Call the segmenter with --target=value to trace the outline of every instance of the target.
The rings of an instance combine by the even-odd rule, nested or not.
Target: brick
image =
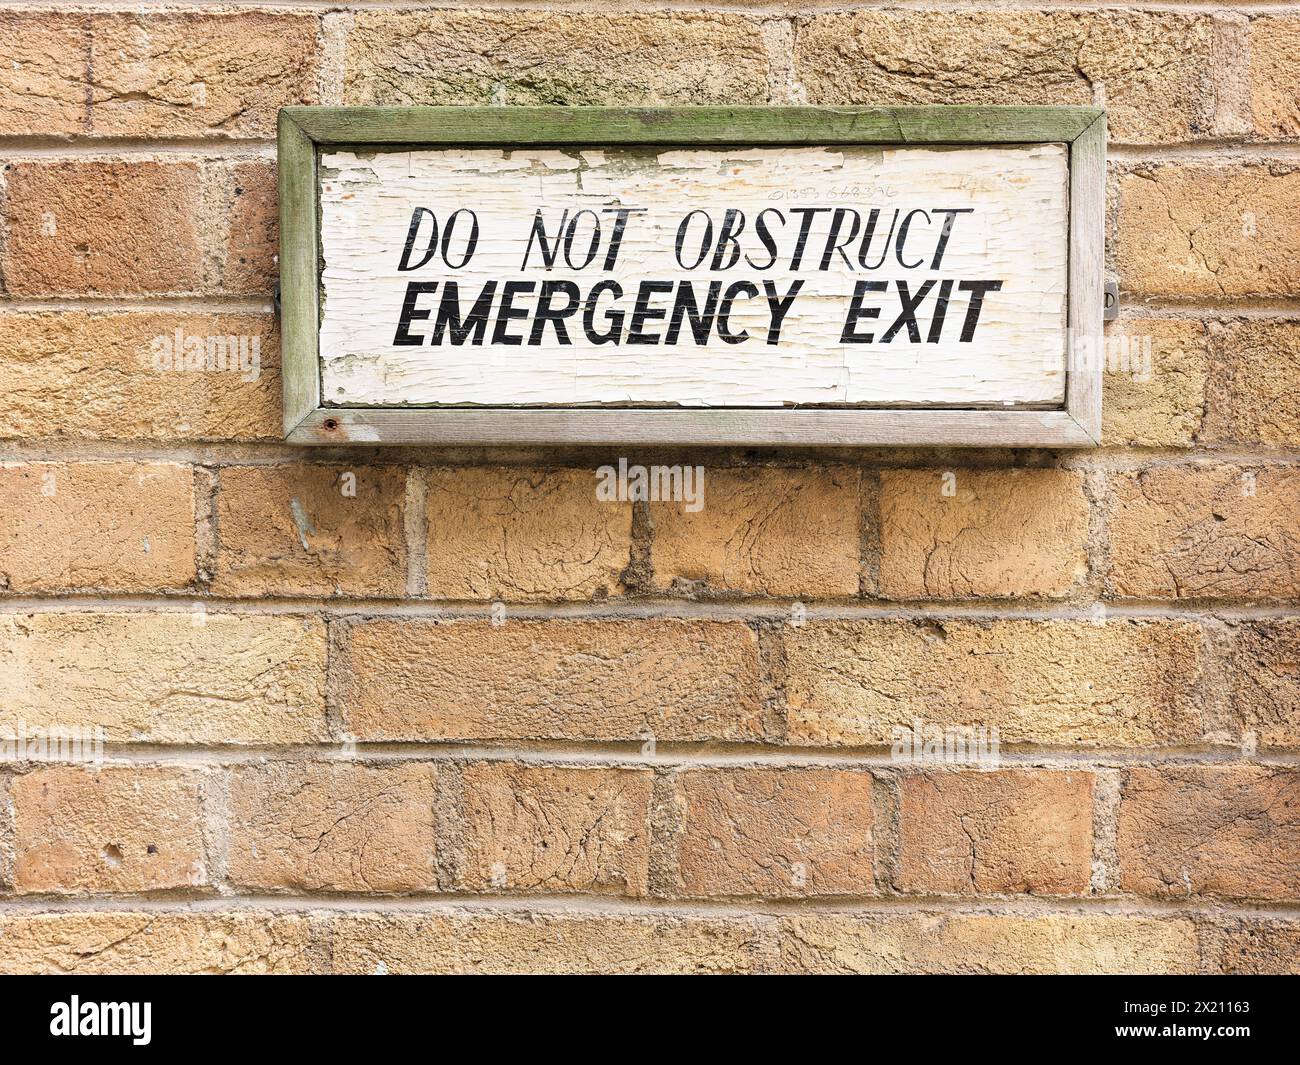
[[[1136,318],[1109,323],[1106,333],[1106,367],[1103,380],[1102,433],[1104,445],[1127,445],[1147,447],[1190,447],[1195,442],[1205,411],[1205,387],[1214,366],[1205,324],[1195,320]]]
[[[230,834],[229,878],[240,886],[272,890],[379,892],[424,891],[436,889],[434,807],[435,771],[431,765],[409,764],[370,766],[349,762],[322,764],[283,762],[236,768],[231,774],[229,802]]]
[[[1119,598],[1293,600],[1300,593],[1300,469],[1288,467],[1251,468],[1217,464],[1198,464],[1189,466],[1156,466],[1111,477],[1112,507],[1108,523],[1111,563],[1108,585],[1110,593]]]
[[[44,914],[14,913],[0,916],[0,974],[280,974],[301,974],[322,969],[314,958],[309,923],[306,917],[256,913],[103,913],[65,912]]]
[[[274,316],[60,311],[56,313],[0,313],[0,439],[215,441],[279,440],[282,435],[278,329]]]
[[[652,556],[655,585],[659,588],[700,586],[700,590],[789,597],[809,596],[856,597],[859,590],[859,471],[850,468],[784,469],[761,468],[704,470],[702,509],[690,513],[685,502],[650,503],[653,527]]]
[[[993,772],[947,772],[904,776],[900,782],[898,886],[903,891],[931,894],[985,895],[992,894],[1080,895],[1089,892],[1092,858],[1093,774],[1005,770]]]
[[[1215,970],[1232,975],[1300,975],[1300,924],[1293,921],[1258,919],[1239,919],[1223,927],[1203,932],[1203,938],[1211,943],[1210,954]]]
[[[1083,474],[1077,471],[1012,469],[991,471],[889,470],[881,472],[880,495],[881,550],[880,595],[898,599],[940,599],[1068,596],[1087,575],[1088,502],[1083,490]]]
[[[1232,703],[1238,724],[1243,733],[1254,733],[1258,745],[1265,747],[1300,747],[1300,619],[1286,618],[1241,624],[1236,631],[1236,643],[1226,666],[1232,688]]]
[[[426,515],[428,542],[426,567],[428,596],[445,599],[522,601],[589,600],[623,592],[623,573],[631,562],[632,504],[624,502],[597,503],[593,470],[558,470],[473,467],[429,470]]]
[[[661,741],[752,740],[762,736],[757,639],[752,629],[738,622],[657,620],[521,622],[508,619],[500,627],[483,620],[448,623],[380,620],[348,629],[340,677],[340,692],[346,728],[368,740],[533,739],[637,740],[653,737]]]
[[[65,613],[0,614],[0,727],[104,728],[110,742],[217,744],[305,743],[328,738],[324,714],[325,629],[319,621],[284,616],[240,616],[186,611],[171,613]]]
[[[220,470],[217,503],[217,559],[211,587],[216,594],[238,596],[285,595],[399,597],[405,595],[407,562],[404,535],[405,469],[391,466],[298,465],[230,467]]]
[[[1000,743],[1154,746],[1199,741],[1203,733],[1196,699],[1202,682],[1201,632],[1195,624],[1176,622],[1086,622],[1011,619],[987,622],[882,620],[812,624],[784,630],[790,743],[826,745],[892,745],[898,729],[912,729],[914,720],[933,727],[971,726],[997,730]]]
[[[650,770],[551,767],[487,762],[470,765],[464,771],[464,865],[459,886],[470,891],[517,890],[548,892],[586,891],[642,897],[647,893],[649,869],[649,819],[653,774]]]
[[[979,914],[889,914],[860,917],[844,913],[782,918],[781,923],[781,969],[787,973],[942,974],[1144,974],[1189,973],[1198,971],[1198,951],[1195,927],[1188,919],[1091,914],[1034,916]]]
[[[681,830],[678,858],[680,890],[686,895],[711,896],[807,897],[874,894],[872,777],[865,772],[812,769],[693,770],[680,774],[678,789]]]
[[[101,136],[223,137],[227,138],[274,137],[279,107],[318,102],[317,81],[320,60],[319,19],[307,13],[254,11],[213,13],[100,15],[90,19],[93,81],[88,133]]]
[[[795,75],[813,104],[1093,104],[1096,90],[1104,90],[1111,140],[1122,142],[1163,143],[1213,136],[1216,101],[1215,83],[1205,72],[1214,67],[1216,33],[1212,19],[1199,15],[1065,11],[874,11],[816,15],[800,26],[795,47]]]
[[[89,770],[78,766],[34,770],[11,781],[10,794],[14,810],[15,886],[19,893],[62,893],[155,891],[203,886],[208,879],[202,835],[200,775],[193,771],[133,766]]]
[[[6,11],[0,14],[0,52],[9,60],[0,66],[0,125],[10,135],[56,136],[84,132],[86,127],[86,96],[84,74],[87,53],[86,16],[45,11],[35,12]]]
[[[1255,766],[1204,765],[1130,769],[1125,774],[1117,825],[1120,885],[1123,890],[1159,897],[1182,897],[1205,894],[1247,899],[1286,900],[1300,898],[1300,773]]]
[[[1266,446],[1293,447],[1300,443],[1300,323],[1245,320],[1224,325],[1216,324],[1210,330],[1212,356],[1203,441],[1217,443],[1261,444]]]
[[[767,57],[759,22],[734,15],[717,13],[601,14],[510,11],[358,11],[348,37],[343,101],[348,104],[757,104],[767,102]]]
[[[194,479],[191,467],[169,463],[106,462],[102,463],[27,463],[0,467],[0,591],[22,592],[97,589],[121,591],[178,590],[192,586],[196,581]]]
[[[1142,169],[1120,177],[1116,261],[1122,291],[1129,296],[1225,298],[1290,296],[1300,284],[1300,263],[1292,253],[1300,237],[1300,171],[1276,165],[1243,163],[1230,165],[1172,164]]]
[[[331,923],[333,971],[345,974],[491,973],[506,974],[669,974],[754,972],[760,965],[760,946],[755,921],[740,918],[580,913],[464,913],[449,915],[360,915],[335,918]]]
[[[33,161],[6,165],[8,238],[3,258],[7,291],[15,296],[90,295],[154,295],[195,293],[202,285],[202,256],[198,226],[202,209],[199,165],[185,162]]]
[[[0,123],[10,135],[129,137],[203,137],[240,138],[273,136],[279,106],[317,102],[318,19],[312,15],[283,12],[69,14],[42,12],[7,12],[0,16],[0,41],[10,61],[0,73]]]
[[[1291,139],[1300,135],[1300,75],[1296,70],[1295,57],[1300,47],[1300,19],[1293,15],[1253,17],[1249,24],[1247,43],[1249,55],[1249,83],[1251,114],[1255,133],[1261,137]]]
[[[279,272],[278,188],[275,163],[259,161],[234,165],[231,176],[229,229],[222,289],[231,293],[271,298],[274,294]]]

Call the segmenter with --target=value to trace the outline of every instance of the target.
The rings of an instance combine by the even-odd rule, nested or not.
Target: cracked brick
[[[1300,897],[1300,772],[1254,766],[1169,766],[1128,769],[1124,776],[1117,829],[1121,889],[1161,898],[1206,895],[1265,900],[1293,900]]]

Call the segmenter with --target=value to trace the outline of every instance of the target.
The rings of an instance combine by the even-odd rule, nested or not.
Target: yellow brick
[[[1198,965],[1197,942],[1194,924],[1185,918],[1157,918],[1098,914],[1037,916],[961,914],[910,914],[861,917],[846,914],[782,918],[781,961],[783,971],[796,973],[1103,974],[1152,974],[1196,972]]]
[[[1290,447],[1300,446],[1300,323],[1245,320],[1211,327],[1212,356],[1203,441]]]
[[[1153,167],[1122,176],[1119,185],[1120,202],[1116,252],[1121,291],[1136,296],[1197,297],[1288,297],[1300,284],[1300,260],[1292,253],[1300,238],[1300,172],[1275,166],[1245,163],[1228,165],[1172,164]]]
[[[0,917],[0,974],[295,974],[323,970],[313,957],[308,918],[258,913],[104,913],[64,912],[44,914],[8,914]]]
[[[1300,76],[1297,71],[1296,56],[1300,49],[1300,19],[1292,15],[1253,17],[1249,23],[1248,40],[1250,100],[1255,132],[1261,136],[1271,138],[1296,138],[1300,133]]]
[[[1083,475],[1077,471],[1051,470],[935,470],[882,471],[880,491],[881,531],[880,593],[888,599],[942,599],[1016,597],[1064,597],[1083,581],[1087,572],[1088,503],[1083,491]]]
[[[859,472],[838,466],[812,470],[760,468],[738,470],[705,468],[702,508],[692,513],[684,502],[650,503],[653,527],[652,560],[656,587],[700,584],[704,589],[786,597],[854,597],[859,592]]]
[[[1196,625],[1177,622],[1079,622],[1014,620],[984,622],[888,620],[810,624],[785,630],[790,742],[822,745],[893,744],[895,729],[961,726],[997,728],[1001,743],[1155,746],[1198,741],[1203,733],[1196,699],[1202,682],[1201,633]]]
[[[339,916],[331,922],[334,972],[348,974],[461,973],[634,974],[746,973],[759,967],[758,933],[754,921],[742,918],[617,915],[578,912],[562,914],[467,913],[450,915]]]
[[[312,742],[327,738],[324,715],[325,632],[321,622],[299,618],[190,612],[165,613],[42,613],[0,615],[0,728],[104,728],[110,741],[259,744]]]
[[[15,592],[103,589],[122,591],[179,590],[193,585],[196,578],[193,469],[170,463],[30,463],[0,467],[0,589]]]
[[[539,11],[358,11],[347,41],[344,102],[350,104],[737,104],[759,104],[767,101],[767,56],[758,22],[734,15],[715,13],[687,14],[550,13]]]
[[[1226,665],[1232,688],[1232,702],[1242,734],[1254,734],[1256,744],[1261,747],[1300,748],[1300,618],[1288,618],[1243,623],[1237,627],[1236,645]]]
[[[1205,388],[1213,363],[1205,325],[1199,321],[1180,319],[1131,318],[1109,323],[1106,332],[1106,367],[1103,380],[1102,431],[1104,445],[1129,445],[1149,447],[1191,447],[1199,430],[1205,410]]]
[[[277,440],[282,436],[278,329],[274,316],[60,311],[56,313],[0,313],[0,439],[202,440],[224,441]]]
[[[1215,27],[1209,16],[1153,12],[990,10],[952,11],[872,11],[816,15],[798,28],[794,72],[812,104],[1094,104],[1097,90],[1103,88],[1112,140],[1145,143],[1176,142],[1214,135],[1215,93],[1210,71],[1215,55]]]

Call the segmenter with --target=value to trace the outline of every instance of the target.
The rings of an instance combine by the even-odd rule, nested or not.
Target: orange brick
[[[1250,468],[1225,465],[1200,464],[1160,466],[1112,476],[1113,507],[1108,521],[1111,563],[1109,586],[1111,594],[1125,598],[1291,600],[1300,595],[1300,541],[1293,531],[1300,527],[1300,470],[1289,467]]]
[[[647,892],[649,869],[649,819],[653,774],[650,770],[553,767],[487,762],[468,766],[464,772],[464,823],[465,857],[460,886],[471,891],[518,890],[547,892],[589,891],[643,897]]]
[[[233,184],[223,289],[231,293],[263,296],[269,298],[273,295],[278,278],[278,256],[279,246],[277,177],[275,163],[258,161],[235,165],[230,178]]]
[[[278,329],[274,316],[59,311],[51,313],[0,313],[0,439],[201,440],[223,441],[278,440],[282,437]]]
[[[881,472],[881,532],[880,593],[898,599],[1043,596],[1066,597],[1087,574],[1088,505],[1081,472],[1047,469],[984,471],[896,470]]]
[[[655,620],[597,621],[555,619],[540,623],[507,620],[500,626],[478,620],[443,624],[406,620],[376,621],[350,628],[340,670],[340,692],[346,728],[364,740],[524,739],[659,740],[748,740],[762,737],[757,639],[752,629],[738,622]]]
[[[594,470],[554,470],[475,467],[429,470],[427,504],[427,592],[431,598],[518,601],[589,599],[622,592],[622,575],[631,561],[631,503],[596,501]]]
[[[1300,171],[1254,163],[1217,165],[1199,164],[1165,164],[1126,174],[1119,181],[1119,214],[1116,253],[1121,289],[1132,296],[1203,297],[1286,297],[1300,287],[1300,262],[1292,253],[1300,238]]]
[[[1216,969],[1226,974],[1255,975],[1300,975],[1300,921],[1239,918],[1222,927],[1204,930],[1201,937],[1211,945],[1210,955]]]
[[[837,467],[812,470],[760,468],[738,470],[705,468],[702,508],[692,513],[685,502],[650,503],[653,527],[652,558],[656,587],[701,585],[703,589],[788,597],[811,596],[852,597],[859,592],[859,473],[856,469]]]
[[[245,887],[281,890],[378,892],[423,891],[436,889],[434,807],[435,773],[431,765],[401,763],[382,767],[349,763],[313,764],[282,762],[236,768],[230,776],[230,880]]]
[[[202,211],[199,166],[189,163],[70,161],[8,163],[6,215],[9,233],[4,255],[4,275],[9,294],[20,296],[79,295],[157,295],[196,293],[202,286],[202,254],[198,227]]]
[[[790,743],[826,745],[894,745],[901,729],[962,727],[997,729],[1000,743],[1156,746],[1200,741],[1203,735],[1198,697],[1203,684],[1202,633],[1195,624],[1159,621],[1094,623],[1010,619],[986,622],[881,620],[812,624],[784,630]]]
[[[810,769],[758,769],[704,770],[681,773],[678,794],[682,828],[678,859],[681,891],[686,895],[717,896],[805,897],[874,894],[872,779],[868,772]]]
[[[1130,769],[1125,774],[1117,827],[1121,888],[1141,894],[1174,898],[1205,894],[1247,899],[1292,900],[1300,897],[1300,773],[1256,766],[1221,765],[1217,766],[1172,766]]]
[[[901,890],[929,894],[1003,894],[1077,895],[1088,893],[1092,863],[1093,774],[1005,770],[994,772],[948,772],[904,776],[901,781],[899,869],[898,885]]]
[[[212,590],[221,595],[350,595],[401,598],[406,589],[406,556],[403,519],[406,473],[401,467],[290,465],[230,467],[220,470],[217,509],[218,551]]]
[[[92,770],[80,767],[59,767],[32,771],[13,780],[9,790],[14,809],[15,885],[20,893],[128,892],[188,888],[206,885],[208,878],[201,828],[200,774],[190,771],[133,766]]]
[[[180,589],[191,586],[196,578],[193,471],[188,466],[166,463],[32,463],[0,467],[0,589],[12,592],[106,589],[127,591]]]
[[[1243,734],[1254,734],[1255,742],[1262,747],[1300,747],[1300,618],[1285,618],[1244,623],[1237,627],[1235,648],[1226,665],[1232,688],[1232,700],[1239,727]]]

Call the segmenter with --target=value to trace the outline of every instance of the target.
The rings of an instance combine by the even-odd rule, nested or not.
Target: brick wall
[[[507,969],[654,971],[1275,971],[1295,968],[1300,929],[1300,287],[1300,4],[1187,2],[1141,6],[941,4],[647,6],[610,17],[579,5],[343,9],[309,1],[252,8],[132,5],[0,10],[0,137],[4,138],[0,319],[0,730],[103,728],[103,763],[0,762],[0,971],[377,971]],[[279,443],[274,121],[280,105],[314,103],[1105,103],[1111,116],[1108,263],[1123,287],[1124,311],[1109,335],[1151,345],[1151,371],[1107,373],[1104,447],[1095,451],[634,451],[630,461],[704,464],[706,505],[596,503],[594,466],[618,459],[612,450],[297,450]],[[997,769],[894,758],[895,726],[998,729]],[[160,371],[150,352],[175,335],[257,339],[261,373]]]

